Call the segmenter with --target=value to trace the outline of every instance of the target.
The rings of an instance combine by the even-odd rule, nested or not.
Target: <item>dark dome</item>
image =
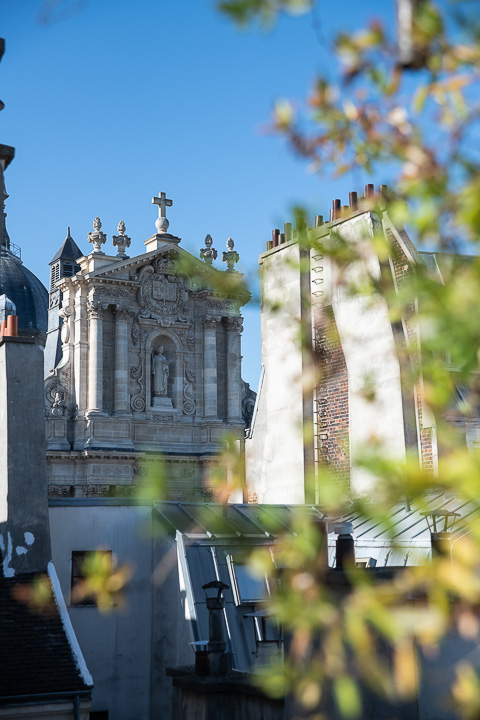
[[[41,281],[16,258],[7,252],[0,255],[0,295],[5,294],[15,305],[18,318],[18,329],[19,335],[35,335],[46,334],[47,330],[48,310],[48,293]]]

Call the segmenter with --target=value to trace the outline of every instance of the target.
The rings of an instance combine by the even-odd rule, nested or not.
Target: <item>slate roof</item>
[[[54,695],[58,693],[87,693],[92,690],[85,683],[78,669],[49,583],[51,600],[48,604],[48,611],[41,612],[29,607],[26,601],[18,599],[18,592],[28,596],[38,576],[28,574],[6,579],[0,575],[0,705],[8,704],[13,696],[40,695]]]
[[[233,653],[232,660],[234,669],[245,671],[257,667],[277,652],[277,645],[273,641],[260,652],[256,639],[264,618],[270,639],[282,636],[280,631],[262,600],[244,599],[238,597],[238,578],[245,577],[246,566],[244,561],[253,547],[268,546],[275,557],[275,542],[277,537],[298,531],[297,512],[304,520],[306,514],[314,520],[327,519],[329,567],[334,568],[336,559],[336,535],[334,528],[339,518],[325,517],[320,506],[305,506],[163,502],[154,504],[154,516],[167,534],[176,540],[180,573],[184,583],[186,616],[190,621],[194,641],[205,641],[208,637],[208,614],[203,585],[215,579],[220,580],[230,587],[222,593],[225,600],[225,624],[224,631],[228,649]],[[355,542],[356,559],[374,558],[377,566],[372,570],[377,581],[390,576],[404,566],[425,562],[431,552],[430,532],[422,508],[400,503],[390,507],[391,533],[382,525],[359,514],[347,513],[342,519],[352,523]],[[427,504],[431,509],[458,513],[459,517],[453,532],[453,541],[469,532],[464,521],[480,513],[480,504],[476,502],[466,503],[441,493],[432,493]],[[333,570],[328,582],[345,584],[345,578]],[[270,592],[267,578],[263,599]]]
[[[70,228],[68,228],[67,236],[53,258],[52,259],[49,264],[51,265],[59,259],[69,260],[76,261],[83,256],[82,252],[71,236],[70,233]]]
[[[18,319],[18,325],[19,335],[26,334],[33,335],[47,332],[48,301],[48,292],[39,279],[18,259],[8,253],[0,254],[0,294],[4,294],[15,303]]]

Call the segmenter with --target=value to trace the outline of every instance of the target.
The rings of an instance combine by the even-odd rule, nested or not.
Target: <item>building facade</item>
[[[125,254],[130,242],[122,222],[112,243],[119,249],[117,255],[106,255],[101,248],[107,240],[98,217],[88,238],[94,248],[90,255],[72,258],[74,241],[69,236],[51,263],[52,280],[50,289],[45,388],[47,428],[47,461],[50,496],[95,497],[132,494],[142,472],[140,461],[162,455],[167,495],[173,498],[206,498],[205,477],[209,463],[218,453],[226,436],[242,444],[246,425],[241,409],[250,401],[241,374],[241,346],[242,320],[240,309],[250,298],[233,266],[239,255],[231,248],[223,253],[228,268],[223,272],[212,267],[215,252],[207,241],[200,261],[181,248],[179,238],[167,232],[166,216],[159,216],[165,223],[145,242],[146,252],[130,258]]]
[[[470,258],[418,251],[404,229],[392,223],[381,187],[377,195],[369,184],[362,199],[352,192],[350,206],[343,207],[335,200],[329,223],[317,215],[316,228],[295,230],[288,223],[281,235],[277,229],[260,258],[262,293],[261,329],[262,376],[252,425],[246,443],[248,498],[255,502],[298,504],[322,502],[322,473],[327,472],[345,483],[353,494],[369,497],[374,491],[375,481],[358,461],[368,443],[375,442],[386,457],[399,460],[416,457],[420,466],[435,475],[437,469],[438,449],[435,418],[423,395],[421,365],[421,341],[416,297],[403,298],[404,316],[393,320],[387,299],[406,292],[406,279],[420,268],[441,285],[455,280],[452,269]],[[446,414],[459,432],[464,432],[468,447],[478,445],[478,408],[473,407],[470,416],[459,417],[452,395],[452,412]],[[351,286],[360,287],[380,283],[389,292],[375,293],[351,292]],[[344,247],[344,252],[358,251],[350,262],[336,262],[335,251]],[[384,237],[390,250],[387,258],[379,256],[377,239]],[[411,381],[412,370],[418,376],[413,388]]]

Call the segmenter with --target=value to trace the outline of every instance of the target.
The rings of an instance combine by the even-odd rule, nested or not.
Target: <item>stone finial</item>
[[[158,217],[155,223],[155,226],[158,234],[167,233],[169,226],[169,222],[166,216],[166,207],[171,207],[173,204],[173,200],[167,198],[165,192],[160,192],[157,197],[152,198],[152,203],[158,205]]]
[[[216,249],[213,246],[213,240],[210,234],[207,234],[205,238],[205,247],[200,250],[200,258],[204,260],[207,265],[212,265],[212,261],[216,259],[218,254]]]
[[[106,234],[101,232],[102,224],[98,216],[94,219],[93,224],[94,232],[88,232],[88,242],[93,244],[94,252],[97,253],[104,254],[101,249],[101,245],[106,242]]]
[[[235,272],[234,266],[239,260],[239,255],[234,249],[234,243],[233,238],[229,237],[226,242],[227,252],[224,251],[222,255],[222,259],[227,265],[227,272]]]
[[[125,249],[131,245],[131,241],[130,237],[125,234],[126,230],[126,226],[123,220],[121,220],[118,225],[117,229],[118,235],[116,236],[112,236],[112,244],[118,248],[118,252],[116,257],[120,259],[125,259],[128,257],[125,253]]]

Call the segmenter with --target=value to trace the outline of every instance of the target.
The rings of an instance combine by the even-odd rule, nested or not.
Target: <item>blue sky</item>
[[[169,210],[170,231],[182,238],[182,246],[197,256],[207,232],[211,234],[220,256],[228,236],[232,236],[241,259],[239,268],[251,277],[254,290],[258,256],[264,249],[273,229],[290,220],[290,208],[298,203],[326,216],[333,197],[347,198],[349,192],[372,178],[346,176],[337,181],[309,173],[306,162],[294,158],[282,140],[265,132],[275,99],[288,98],[300,106],[317,74],[333,76],[336,68],[330,49],[335,31],[356,28],[374,15],[391,22],[394,0],[319,2],[315,14],[299,18],[283,17],[271,31],[240,31],[216,11],[211,0],[82,0],[67,0],[52,12],[48,25],[38,22],[44,0],[0,0],[1,34],[6,40],[6,53],[0,66],[1,98],[6,106],[0,117],[0,142],[16,146],[16,158],[7,171],[7,224],[12,242],[21,246],[24,263],[47,285],[49,274],[48,264],[66,235],[67,225],[83,253],[90,250],[86,239],[94,217],[99,214],[109,242],[122,218],[132,239],[131,256],[144,251],[143,241],[155,231],[156,208],[151,204],[152,196],[163,190],[175,203]],[[260,367],[259,307],[254,305],[245,311],[243,377],[256,388]],[[59,18],[59,12],[71,9],[66,19]]]

